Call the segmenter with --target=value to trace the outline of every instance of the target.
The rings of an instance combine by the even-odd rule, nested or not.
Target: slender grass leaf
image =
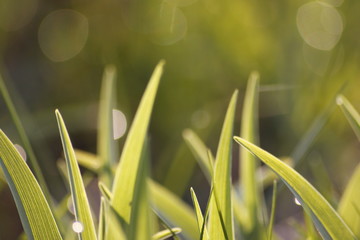
[[[105,201],[106,201],[104,197],[101,197],[100,210],[99,217],[98,234],[98,240],[105,240],[106,227],[106,223],[105,210],[106,212],[105,205]]]
[[[358,164],[347,185],[345,191],[342,196],[338,206],[338,211],[340,215],[348,225],[357,237],[360,238],[360,215],[358,209],[360,209],[360,189],[359,185],[360,181],[360,164]]]
[[[202,214],[201,209],[199,204],[195,193],[192,187],[190,190],[193,203],[195,210],[198,225],[200,234],[202,233],[203,234],[200,239],[201,240],[205,239],[205,240],[209,239],[209,238],[205,223],[204,218]]]
[[[122,223],[120,217],[115,211],[110,204],[105,198],[104,205],[105,225],[106,229],[105,230],[105,240],[127,240],[126,234],[125,234]]]
[[[261,186],[256,179],[256,170],[259,164],[257,159],[250,153],[241,149],[240,152],[240,159],[239,174],[243,190],[244,201],[247,219],[244,223],[243,230],[253,238],[258,239],[263,238],[264,230],[260,222],[260,215],[262,207],[261,202],[262,197],[259,195],[262,191]],[[252,72],[249,79],[244,101],[242,116],[241,131],[241,137],[251,142],[258,143],[258,102],[259,80],[259,74],[256,72]]]
[[[79,234],[79,238],[83,240],[92,240],[96,239],[96,233],[94,223],[92,217],[90,208],[85,189],[80,170],[78,165],[73,147],[64,122],[60,113],[57,109],[55,112],[59,128],[62,143],[64,151],[65,158],[68,171],[71,193],[74,206],[75,212],[76,221],[79,221],[83,226],[83,231]]]
[[[14,146],[1,129],[0,132],[0,165],[4,173],[6,180],[8,183],[17,207],[24,230],[28,238],[36,240],[49,239],[62,239],[52,213],[44,195],[39,185],[31,171]]]
[[[112,195],[111,191],[107,188],[105,184],[101,182],[99,182],[99,189],[102,195],[107,201],[111,202],[112,196]]]
[[[99,172],[102,167],[102,164],[99,159],[96,155],[82,150],[76,149],[74,149],[76,158],[77,160],[79,165],[87,169],[96,173],[100,173]]]
[[[275,179],[273,183],[272,204],[270,218],[269,222],[268,231],[268,240],[272,240],[273,236],[273,229],[275,217],[276,206],[277,196],[277,182]]]
[[[130,221],[129,232],[129,240],[141,240],[150,239],[150,238],[154,232],[152,228],[153,216],[149,206],[148,189],[147,184],[148,170],[148,162],[146,158],[140,162],[138,173],[139,175],[136,180],[135,187],[134,195],[132,203],[132,208]],[[143,153],[142,158],[146,157],[147,144],[145,144]]]
[[[231,98],[225,118],[221,134],[216,157],[214,171],[213,184],[215,197],[213,199],[217,200],[218,204],[211,203],[211,206],[209,216],[209,235],[210,239],[223,239],[222,221],[219,217],[219,212],[223,219],[226,230],[226,234],[230,240],[233,240],[233,223],[231,193],[231,159],[232,145],[233,127],[238,91],[235,91]]]
[[[256,179],[260,182],[258,183],[262,185],[263,189],[265,189],[273,184],[273,181],[278,179],[278,175],[266,166],[259,166],[256,173]],[[283,158],[279,158],[288,165],[292,167],[293,167],[293,161],[291,158],[287,157]]]
[[[151,239],[154,240],[164,240],[168,238],[172,237],[176,234],[179,234],[181,232],[181,228],[171,228],[171,230],[167,229],[159,232],[153,235]]]
[[[331,103],[317,116],[311,124],[311,125],[305,133],[301,138],[299,142],[295,147],[290,156],[294,163],[295,168],[299,166],[304,158],[304,157],[308,152],[311,146],[322,129],[327,122],[335,108],[334,104],[332,103]]]
[[[0,74],[0,92],[4,99],[6,105],[10,113],[12,119],[19,134],[21,140],[28,156],[30,165],[38,182],[41,187],[44,194],[47,200],[52,207],[53,204],[49,190],[46,183],[45,179],[41,171],[38,160],[31,145],[30,141],[27,135],[24,127],[22,123],[19,115],[9,94],[8,90]]]
[[[360,140],[360,116],[359,114],[351,104],[344,96],[340,95],[339,95],[336,100],[337,104],[339,105],[350,124],[359,140]]]
[[[149,180],[148,182],[149,186],[151,203],[155,211],[172,226],[176,226],[181,228],[183,233],[187,238],[194,239],[198,239],[199,237],[197,223],[195,214],[190,207],[179,198],[175,195],[157,183],[153,181]]]
[[[98,121],[98,139],[97,143],[98,149],[97,151],[100,161],[105,168],[106,180],[102,177],[106,184],[110,184],[110,180],[112,177],[111,166],[115,164],[117,152],[117,148],[115,146],[114,134],[113,117],[113,110],[116,106],[115,107],[116,97],[116,88],[115,84],[116,74],[116,69],[114,65],[110,65],[105,68],[103,79],[102,83],[99,108]]]
[[[183,138],[198,162],[200,167],[205,175],[209,182],[211,182],[212,176],[212,169],[210,163],[208,159],[207,147],[197,135],[196,133],[189,129],[187,129],[183,131]]]
[[[112,190],[113,196],[111,203],[114,208],[127,224],[130,222],[131,208],[131,202],[133,201],[135,188],[135,182],[139,175],[139,167],[141,159],[141,156],[149,123],[153,105],[163,68],[164,63],[162,60],[156,67],[144,94],[141,101],[136,114],[125,143],[120,160],[120,162],[116,170],[115,177]]]
[[[304,213],[304,218],[306,234],[306,240],[319,240],[321,239],[317,232],[315,227],[312,221],[311,216],[307,215],[309,214]]]
[[[236,141],[251,152],[260,159],[274,171],[275,171],[295,196],[301,203],[303,208],[310,214],[318,230],[324,239],[332,239],[336,240],[345,239],[357,239],[344,221],[326,200],[307,180],[303,178],[300,174],[277,158],[253,144],[239,137],[233,137]]]
[[[323,196],[333,205],[336,203],[334,198],[334,194],[335,190],[333,188],[331,178],[328,173],[324,162],[319,154],[310,154],[309,158],[308,156],[310,171],[314,179],[314,185]]]

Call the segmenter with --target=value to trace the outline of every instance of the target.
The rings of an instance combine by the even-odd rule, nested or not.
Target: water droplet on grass
[[[301,204],[297,198],[294,198],[294,201],[296,205],[301,206]]]
[[[73,222],[72,227],[73,231],[77,233],[79,233],[83,232],[84,228],[82,223],[78,221],[74,221],[76,222]]]
[[[14,144],[15,147],[25,162],[27,160],[27,156],[25,151],[23,147],[17,144]]]

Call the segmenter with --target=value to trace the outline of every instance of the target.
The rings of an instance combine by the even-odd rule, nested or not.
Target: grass
[[[6,181],[10,188],[20,216],[24,231],[28,239],[86,239],[90,240],[125,239],[129,240],[166,239],[246,239],[263,240],[280,239],[274,228],[276,211],[282,211],[281,206],[277,206],[277,181],[281,181],[300,202],[306,214],[306,228],[302,234],[310,239],[360,239],[359,189],[360,171],[358,166],[351,178],[337,208],[333,207],[317,189],[298,172],[288,164],[259,147],[258,121],[259,73],[251,73],[244,100],[240,138],[234,131],[238,91],[233,93],[224,117],[224,122],[215,157],[198,135],[189,128],[183,132],[184,140],[198,162],[209,184],[210,189],[206,206],[201,206],[196,193],[197,189],[190,188],[193,207],[160,184],[149,177],[150,167],[149,142],[147,136],[151,115],[165,62],[161,61],[156,67],[141,100],[121,153],[119,164],[114,159],[118,153],[112,134],[112,110],[115,106],[116,98],[115,88],[116,70],[112,65],[105,69],[101,93],[99,119],[98,151],[96,155],[79,150],[73,149],[70,136],[59,110],[55,112],[64,151],[67,173],[65,173],[70,189],[69,195],[59,204],[55,204],[48,195],[48,190],[38,166],[24,129],[4,84],[1,82],[1,91],[28,152],[33,160],[30,163],[35,171],[29,168],[7,136],[1,130],[0,135],[0,165],[4,174],[1,181]],[[86,173],[81,173],[79,165],[95,173],[98,180],[101,194],[100,212],[95,215],[91,209],[86,191],[87,180]],[[356,110],[344,96],[338,95],[337,102],[357,135],[360,131],[360,117]],[[299,144],[302,153],[307,151],[314,138],[323,126],[331,111],[326,109],[320,117],[321,121],[311,128]],[[234,144],[241,145],[240,155],[239,182],[234,183],[231,176],[234,157],[231,150]],[[268,217],[263,188],[270,184],[273,188],[271,212]],[[68,213],[65,204],[70,195],[74,208],[74,216]],[[267,178],[259,178],[258,172],[260,168],[266,172]],[[80,223],[80,230],[72,227],[72,222]],[[298,162],[302,154],[295,154]],[[267,165],[267,169],[260,165],[260,161]]]

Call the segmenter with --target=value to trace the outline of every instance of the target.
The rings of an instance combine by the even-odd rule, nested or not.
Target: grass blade
[[[0,91],[4,99],[6,105],[10,113],[12,119],[19,134],[21,140],[28,156],[30,165],[38,182],[41,187],[44,194],[50,205],[53,204],[51,200],[50,193],[48,188],[44,177],[41,171],[38,160],[31,145],[29,138],[28,138],[24,127],[20,119],[20,117],[9,94],[8,90],[0,74]]]
[[[203,230],[204,231],[203,236],[199,239],[201,240],[206,239],[205,240],[209,239],[208,233],[204,223],[204,218],[202,214],[201,209],[199,204],[195,193],[193,189],[192,187],[191,190],[190,188],[191,196],[195,210],[199,231],[200,234]],[[204,226],[204,230],[203,228]],[[204,237],[205,235],[205,238]]]
[[[223,217],[223,223],[226,230],[226,234],[230,240],[233,240],[233,223],[231,193],[231,153],[232,147],[233,125],[235,114],[237,97],[238,91],[235,91],[231,98],[225,118],[218,147],[214,168],[213,186],[214,188],[215,202],[212,200],[209,216],[209,235],[210,239],[223,239],[222,221],[218,213]]]
[[[241,149],[240,152],[240,165],[239,174],[243,189],[244,202],[247,219],[244,223],[243,229],[248,238],[260,239],[264,237],[264,230],[262,225],[260,222],[260,210],[262,209],[260,192],[262,192],[260,183],[256,179],[256,171],[258,164],[258,160],[250,153]],[[258,143],[258,99],[259,79],[259,75],[256,71],[250,75],[243,106],[241,130],[241,137],[251,142]]]
[[[115,164],[116,159],[116,150],[113,131],[113,114],[112,112],[115,107],[116,97],[116,88],[115,84],[116,74],[116,69],[114,65],[110,65],[105,68],[102,84],[100,96],[99,110],[98,119],[98,139],[97,144],[98,148],[97,152],[101,163],[106,169],[105,173],[108,175],[107,184],[109,184],[112,173],[110,170],[111,166]]]
[[[93,172],[98,173],[99,173],[100,169],[101,169],[102,165],[97,155],[81,150],[77,149],[74,149],[76,158],[77,160],[79,165]]]
[[[340,201],[338,207],[338,211],[340,215],[352,230],[357,237],[360,238],[360,215],[356,209],[360,209],[360,201],[359,203],[360,195],[360,190],[359,186],[360,180],[360,165],[359,163],[348,183]]]
[[[76,221],[79,221],[83,226],[83,231],[79,235],[80,239],[85,240],[92,240],[96,239],[96,233],[94,223],[92,217],[90,208],[85,189],[80,170],[76,159],[74,150],[64,122],[60,113],[57,109],[55,112],[59,128],[62,143],[68,172],[69,179],[72,198],[74,205]]]
[[[154,215],[153,216],[149,205],[148,190],[147,179],[149,170],[148,167],[148,162],[146,158],[147,154],[147,145],[148,141],[146,141],[142,157],[146,159],[141,161],[138,172],[139,176],[137,178],[135,185],[135,191],[132,203],[132,208],[130,221],[129,232],[129,240],[137,240],[150,239],[150,236],[155,232],[152,228],[153,219]]]
[[[99,217],[98,234],[98,240],[105,240],[106,226],[105,207],[105,201],[106,201],[104,197],[101,197],[100,210]]]
[[[143,148],[155,97],[163,69],[164,62],[162,60],[156,67],[144,94],[141,101],[136,114],[125,143],[120,160],[120,162],[116,170],[114,182],[112,190],[113,196],[111,203],[114,208],[127,224],[130,222],[131,208],[131,203],[134,197],[136,179],[139,177],[139,167]]]
[[[179,198],[175,195],[160,185],[153,181],[148,181],[152,205],[155,211],[172,226],[176,226],[181,228],[183,233],[187,238],[192,239],[198,239],[199,237],[197,224],[195,215],[191,208]]]
[[[272,204],[270,218],[269,222],[268,231],[268,240],[272,240],[273,230],[275,215],[276,208],[277,194],[277,182],[275,179],[273,183]]]
[[[318,230],[324,239],[357,239],[344,221],[326,200],[307,180],[303,178],[300,174],[277,158],[253,144],[239,137],[233,137],[236,141],[251,152],[260,159],[274,171],[275,171],[295,196],[299,200],[306,211],[311,215]]]
[[[41,240],[44,239],[62,239],[52,213],[44,195],[39,185],[31,171],[14,146],[1,129],[0,132],[0,165],[3,170],[4,174],[9,185],[15,201],[25,233],[29,239]]]
[[[153,235],[151,239],[154,240],[163,240],[171,237],[175,235],[173,234],[179,234],[181,232],[181,228],[171,228],[170,230],[168,229],[161,231]]]
[[[212,176],[212,168],[208,159],[207,147],[206,146],[203,142],[197,135],[196,133],[189,129],[187,129],[183,131],[183,137],[186,143],[195,157],[199,165],[206,177],[209,182],[211,182]]]
[[[359,114],[351,104],[344,96],[340,95],[339,95],[336,100],[337,104],[339,105],[350,124],[359,140],[360,140],[360,116]]]

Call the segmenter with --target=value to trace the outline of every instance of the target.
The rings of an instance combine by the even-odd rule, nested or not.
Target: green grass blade
[[[104,200],[104,215],[106,224],[105,225],[106,229],[105,230],[105,240],[126,240],[127,238],[122,225],[121,221],[119,217],[115,211],[111,206],[109,201],[105,199]]]
[[[163,69],[164,62],[162,60],[156,67],[144,94],[131,127],[128,134],[120,160],[120,162],[116,170],[115,177],[112,190],[113,196],[111,203],[114,208],[127,224],[130,222],[131,208],[131,203],[133,200],[135,188],[135,183],[138,176],[140,162],[143,148],[155,97]]]
[[[277,182],[275,179],[273,183],[272,204],[270,218],[269,222],[268,231],[268,240],[272,240],[273,230],[274,223],[275,217],[276,206],[277,196]]]
[[[359,140],[360,140],[360,116],[359,114],[351,104],[344,96],[340,95],[339,95],[336,100],[337,104],[339,105],[350,124]]]
[[[327,122],[333,112],[335,108],[334,104],[330,103],[315,119],[311,124],[311,125],[302,137],[298,144],[295,147],[290,156],[293,161],[293,164],[296,169],[302,162],[306,153],[307,153],[322,129]]]
[[[357,237],[360,238],[360,215],[356,209],[360,209],[360,189],[359,185],[360,181],[360,165],[359,163],[346,187],[345,191],[342,196],[338,206],[338,211],[340,215],[348,225]]]
[[[29,161],[30,165],[39,184],[40,185],[45,196],[50,205],[52,205],[51,196],[44,177],[41,171],[38,160],[31,145],[29,138],[28,138],[24,127],[20,119],[20,117],[9,94],[8,90],[0,74],[0,92],[4,99],[6,105],[10,113],[12,119],[19,134],[21,140],[28,156]]]
[[[190,189],[192,201],[194,206],[197,219],[197,220],[199,231],[200,234],[203,230],[204,231],[203,236],[200,240],[206,239],[205,240],[209,239],[208,233],[204,223],[204,218],[202,214],[201,209],[199,204],[195,193],[193,189],[193,188]],[[204,226],[204,230],[203,228]]]
[[[80,170],[76,159],[74,150],[64,122],[60,113],[57,109],[55,112],[58,124],[66,162],[68,173],[69,179],[72,198],[74,205],[76,221],[80,221],[83,226],[83,231],[79,235],[80,239],[85,240],[92,240],[96,239],[96,233],[94,223],[92,217],[90,208],[85,189]]]
[[[39,185],[31,171],[12,143],[0,129],[0,165],[3,171],[12,193],[17,207],[24,230],[29,239],[41,240],[44,239],[62,239],[52,213],[44,195]]]
[[[186,143],[195,157],[199,165],[206,177],[209,182],[211,182],[212,176],[212,168],[209,161],[207,152],[208,150],[206,146],[203,142],[197,135],[196,133],[189,129],[187,129],[183,131],[183,137]]]
[[[316,229],[312,220],[311,216],[310,216],[304,212],[304,219],[306,235],[306,240],[319,240],[321,239]]]
[[[215,197],[213,199],[217,200],[218,204],[215,204],[214,201],[211,203],[209,225],[209,235],[210,239],[222,239],[223,237],[221,220],[218,213],[223,217],[224,224],[226,229],[226,233],[229,239],[233,240],[233,223],[231,193],[231,155],[232,147],[233,125],[235,114],[237,97],[238,91],[235,91],[232,97],[228,107],[223,126],[218,147],[214,168],[213,184]],[[215,206],[218,205],[218,208]]]
[[[194,239],[198,239],[199,237],[197,224],[195,214],[190,207],[179,198],[175,195],[157,183],[153,181],[148,181],[150,193],[150,197],[153,207],[158,214],[159,215],[173,226],[181,227],[183,233],[187,238]]]
[[[116,88],[115,84],[116,74],[116,69],[114,65],[110,65],[105,68],[102,84],[100,96],[99,110],[98,119],[98,140],[97,142],[98,148],[97,152],[100,159],[99,159],[103,166],[106,166],[108,170],[110,169],[110,166],[115,164],[116,159],[116,150],[113,131],[113,114],[112,112],[115,107],[116,97]],[[106,171],[110,175],[111,171]]]
[[[132,208],[130,221],[129,232],[129,240],[137,240],[150,239],[150,236],[155,232],[152,228],[153,216],[149,205],[148,190],[147,179],[149,170],[148,167],[148,162],[146,158],[140,162],[139,171],[139,176],[136,181],[135,186],[136,191],[135,191],[132,203]],[[147,151],[143,151],[143,155],[142,158],[145,158],[145,152]],[[147,143],[144,147],[145,150],[146,148]]]
[[[256,179],[256,170],[259,164],[257,159],[252,154],[240,148],[240,162],[239,171],[240,181],[242,185],[243,191],[245,210],[248,214],[245,214],[248,218],[243,227],[245,234],[250,234],[252,238],[259,239],[263,237],[264,231],[262,224],[260,222],[260,213],[262,208],[261,201],[262,197],[260,195],[261,191],[261,186]],[[242,116],[241,131],[241,137],[251,142],[258,143],[258,99],[259,79],[259,75],[256,71],[250,75],[244,101]]]
[[[275,171],[295,196],[299,200],[306,211],[311,215],[318,230],[324,239],[332,239],[336,240],[345,239],[357,239],[344,221],[326,200],[307,180],[303,178],[300,174],[277,158],[253,144],[239,137],[233,137],[236,141],[251,152],[260,159],[274,171]]]
[[[101,182],[99,182],[98,185],[99,185],[99,189],[102,195],[107,201],[111,202],[112,195],[111,191],[107,188],[105,184]]]
[[[74,149],[76,158],[78,162],[79,165],[87,169],[96,173],[100,173],[99,172],[102,166],[102,164],[99,159],[96,155],[82,150],[76,149]]]
[[[105,210],[106,212],[105,205],[105,201],[106,201],[104,197],[101,197],[100,210],[99,216],[98,233],[98,240],[105,240],[106,227],[106,223]]]
[[[181,233],[181,228],[171,228],[170,230],[168,229],[161,231],[153,235],[151,239],[154,240],[164,240],[173,236],[177,234]]]

